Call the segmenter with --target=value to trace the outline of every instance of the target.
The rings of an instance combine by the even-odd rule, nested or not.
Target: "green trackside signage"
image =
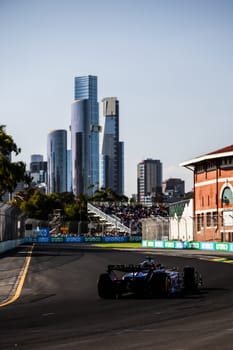
[[[227,251],[225,252],[229,251],[229,244],[227,243],[221,242],[223,243],[215,243],[215,250],[220,251]]]
[[[51,236],[49,232],[49,228],[42,228],[33,232],[33,237],[27,237],[24,239],[25,243],[107,243],[138,243],[142,242],[142,237],[140,236],[81,236],[75,235],[71,236],[67,235],[57,236]]]
[[[142,240],[142,247],[146,248],[173,249],[190,249],[205,250],[220,251],[229,252],[233,252],[233,243],[221,242],[193,242],[173,241],[151,240]]]
[[[200,242],[188,242],[188,248],[191,249],[200,249]]]
[[[128,242],[141,242],[142,241],[142,237],[140,236],[128,236]]]
[[[152,240],[142,240],[142,247],[149,248],[169,249],[184,249],[185,247],[186,242],[174,241],[153,240]]]
[[[64,238],[62,237],[51,237],[51,243],[64,243]]]
[[[177,242],[171,241],[165,241],[164,246],[165,248],[170,249],[174,249],[175,247],[175,243]]]
[[[26,237],[23,241],[30,243],[34,242],[37,243],[106,243],[106,245],[109,243],[128,243],[141,242],[143,248],[166,249],[188,249],[207,250],[216,251],[233,252],[233,243],[223,242],[192,242],[161,240],[143,240],[141,236],[71,236],[67,235],[54,237],[50,235],[48,228],[42,228],[35,232],[34,232],[32,237]]]
[[[94,237],[90,237],[86,236],[88,237],[84,237],[84,242],[87,243],[101,243],[102,241],[102,237],[98,236]]]

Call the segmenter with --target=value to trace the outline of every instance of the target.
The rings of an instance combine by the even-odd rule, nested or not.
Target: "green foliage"
[[[135,204],[136,203],[136,199],[133,197],[131,197],[129,201],[130,201],[130,204]]]
[[[92,198],[90,198],[91,201],[96,202],[105,202],[103,201],[110,202],[128,202],[128,197],[124,195],[120,195],[115,192],[110,188],[102,188],[97,190],[96,190]]]
[[[14,142],[12,137],[6,134],[4,125],[0,125],[0,153],[1,155],[6,157],[10,155],[13,151],[17,156],[21,151],[21,149],[17,147],[17,146]]]
[[[21,162],[11,162],[11,156],[12,152],[18,155],[21,151],[14,142],[12,137],[6,134],[4,130],[5,126],[0,125],[0,201],[5,192],[13,192],[20,181],[25,181],[28,185],[32,179],[26,174],[26,167],[25,163]]]
[[[21,203],[20,208],[28,217],[43,220],[47,220],[51,209],[51,202],[48,197],[48,196],[38,190],[36,190],[28,200],[24,201]]]
[[[41,192],[37,189],[28,189],[17,193],[14,200],[12,204],[17,205],[22,211],[25,215],[31,218],[42,220],[48,220],[49,215],[53,214],[55,209],[61,209],[62,213],[65,217],[65,221],[79,220],[86,221],[88,220],[87,209],[87,200],[85,196],[81,195],[75,199],[74,194],[69,192],[59,193],[52,193],[47,195]]]
[[[20,208],[23,212],[26,215],[31,218],[33,218],[43,220],[48,220],[48,218],[49,214],[53,213],[54,208],[55,209],[63,209],[64,204],[63,199],[63,197],[56,193],[54,193],[47,195],[43,193],[37,189],[33,190],[35,191],[30,191],[31,196],[24,199],[20,204]],[[20,197],[22,198],[21,194]],[[16,198],[18,197],[17,195]]]
[[[79,220],[81,220],[81,213],[82,211],[80,206],[76,201],[75,203],[65,206],[64,211],[65,216],[68,221]]]

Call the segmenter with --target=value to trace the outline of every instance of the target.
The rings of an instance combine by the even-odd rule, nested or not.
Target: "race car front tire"
[[[189,266],[185,266],[183,270],[183,286],[186,290],[190,290],[191,291],[197,289],[198,285],[197,278],[197,272],[196,272],[194,267]]]

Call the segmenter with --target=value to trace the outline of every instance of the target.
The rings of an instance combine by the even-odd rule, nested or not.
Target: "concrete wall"
[[[5,252],[9,250],[11,250],[24,243],[24,239],[19,239],[15,240],[11,240],[2,242],[0,242],[0,254]]]

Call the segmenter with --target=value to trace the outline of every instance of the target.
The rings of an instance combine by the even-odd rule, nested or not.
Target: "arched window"
[[[233,195],[231,190],[230,187],[226,187],[223,192],[222,195],[222,202],[225,204],[232,204],[233,202]]]

